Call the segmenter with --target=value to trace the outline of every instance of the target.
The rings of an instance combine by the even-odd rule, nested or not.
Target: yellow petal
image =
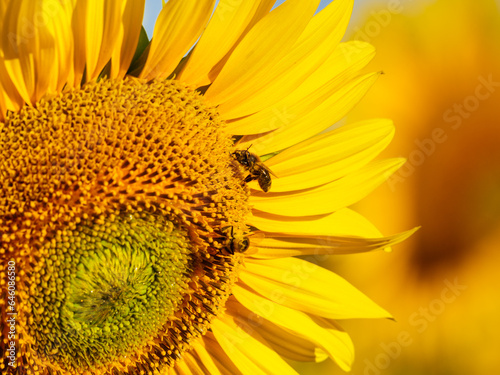
[[[352,12],[353,0],[337,0],[324,9],[311,20],[300,37],[288,53],[282,58],[273,67],[255,72],[252,85],[241,91],[229,100],[221,104],[218,108],[224,119],[229,119],[241,117],[254,113],[275,103],[295,89],[330,56],[343,36]]]
[[[35,80],[35,72],[33,50],[36,46],[35,38],[37,38],[38,33],[36,28],[20,30],[23,20],[28,20],[28,25],[33,16],[32,7],[28,6],[27,2],[16,1],[12,1],[8,3],[2,2],[2,45],[0,49],[4,69],[12,82],[14,91],[15,89],[25,102],[31,103],[31,97],[34,92]],[[31,33],[27,35],[27,30]],[[26,27],[26,23],[22,26]]]
[[[214,320],[211,327],[215,337],[225,352],[234,362],[242,374],[254,375],[263,374],[291,374],[298,375],[274,350],[265,344],[263,339],[253,330],[250,334],[237,324],[235,323],[233,318],[229,316],[224,316],[223,318]]]
[[[418,228],[417,228],[391,236],[386,237],[366,238],[350,236],[322,235],[315,235],[299,233],[295,234],[275,233],[264,232],[265,238],[261,239],[251,255],[252,258],[259,258],[263,259],[310,255],[314,255],[323,258],[328,255],[351,254],[372,251],[382,249],[386,251],[391,251],[390,247],[405,240],[413,234]]]
[[[232,53],[236,47],[252,28],[264,17],[270,12],[274,5],[275,0],[261,0],[259,6],[256,11],[254,16],[238,39],[238,40],[228,53],[226,54],[224,58],[219,61],[212,69],[209,73],[210,82],[213,82],[220,73],[223,67],[224,67]]]
[[[167,78],[174,70],[182,58],[189,50],[197,40],[207,23],[214,7],[215,0],[170,0],[164,6],[158,17],[149,49],[146,63],[140,75],[141,78],[152,79],[154,78],[161,79]]]
[[[73,0],[76,4],[74,12],[73,23],[73,31],[75,47],[74,68],[74,75],[73,82],[74,86],[79,86],[83,76],[83,71],[87,72],[84,79],[88,81],[97,78],[104,67],[110,60],[116,48],[122,20],[122,5],[124,0],[111,0],[107,1],[95,0],[81,0],[77,1]]]
[[[7,110],[13,111],[17,111],[24,104],[25,100],[21,96],[18,89],[15,84],[12,80],[8,72],[5,60],[5,56],[3,47],[0,47],[0,101],[1,119],[3,120],[5,116]]]
[[[183,359],[176,362],[174,366],[174,368],[175,374],[182,375],[186,375],[201,374],[191,371],[191,368],[186,360],[185,356],[183,356]]]
[[[122,23],[122,7],[123,0],[115,0],[103,1],[96,0],[97,5],[89,4],[89,9],[87,27],[96,30],[102,26],[102,35],[97,32],[87,31],[87,63],[86,67],[87,73],[87,81],[98,77],[101,71],[111,58],[116,47],[118,39],[115,37],[119,34]],[[102,22],[98,26],[96,20],[100,18],[102,13]],[[88,42],[92,38],[95,42]],[[101,4],[104,4],[101,11]],[[128,0],[132,2],[137,0]],[[135,46],[130,48],[134,50]]]
[[[279,304],[252,292],[245,288],[235,285],[232,290],[234,295],[239,302],[249,310],[263,318],[268,320],[277,325],[282,327],[293,334],[308,340],[324,350],[344,371],[349,371],[354,358],[354,348],[349,335],[342,330],[325,321],[321,321],[322,325],[317,324],[315,320],[310,316],[304,313]]]
[[[258,8],[253,18],[242,35],[243,36],[251,30],[256,23],[257,23],[270,12],[274,5],[276,1],[274,0],[255,0],[260,3]]]
[[[198,342],[202,345],[203,349],[209,356],[221,374],[228,375],[239,374],[240,372],[234,363],[232,359],[224,351],[215,337],[212,331],[207,331]],[[200,349],[196,351],[200,354]],[[202,355],[200,358],[204,358]],[[214,374],[218,374],[215,371]]]
[[[318,216],[302,217],[296,217],[282,216],[265,213],[257,210],[253,210],[253,216],[249,218],[249,223],[260,230],[268,232],[291,233],[301,233],[309,235],[324,235],[347,236],[372,237],[382,237],[382,235],[371,222],[360,214],[347,208],[344,208],[330,214]]]
[[[334,273],[307,261],[295,258],[261,260],[247,259],[240,275],[240,280],[263,296],[287,307],[323,317],[333,319],[370,318],[390,318],[390,314],[376,304],[342,278]]]
[[[4,91],[2,84],[1,78],[0,79],[0,122],[4,122],[7,109],[6,100],[6,96],[3,91]]]
[[[33,104],[47,92],[55,92],[66,78],[71,57],[71,46],[69,22],[71,18],[71,7],[61,3],[47,0],[43,0],[32,3],[25,1],[13,1],[2,4],[1,15],[3,28],[0,52],[0,67],[3,86],[7,92],[7,96],[4,100],[7,107],[17,107],[24,102]],[[18,98],[22,98],[19,103]]]
[[[88,0],[86,40],[86,46],[87,62],[86,67],[87,81],[96,78],[112,56],[117,40],[116,36],[119,34],[121,24],[122,8],[122,0],[111,0],[107,1],[97,0]]]
[[[207,27],[193,50],[189,59],[177,79],[195,87],[205,86],[211,82],[208,74],[211,70],[230,50],[238,40],[254,17],[261,2],[253,0],[243,0],[239,4],[235,4],[234,0],[221,0],[218,5]]]
[[[265,164],[280,178],[274,178],[272,182],[272,192],[279,192],[304,189],[320,185],[335,180],[359,169],[375,158],[390,142],[394,134],[394,127],[391,120],[369,120],[339,128],[294,146],[268,160]]]
[[[12,82],[6,70],[1,57],[1,52],[0,55],[0,116],[3,121],[7,110],[17,112],[24,103],[24,101],[17,90],[15,86]]]
[[[63,2],[58,3],[61,11],[54,14],[53,23],[53,27],[56,45],[58,64],[58,78],[55,83],[55,87],[51,87],[50,92],[61,92],[67,83],[71,73],[73,70],[73,63],[72,65],[74,51],[73,38],[71,23],[73,15],[73,7],[71,2]],[[49,3],[53,5],[54,1]]]
[[[286,127],[296,120],[308,114],[311,109],[310,102],[307,98],[327,89],[329,91],[320,96],[316,96],[311,100],[325,100],[330,92],[338,91],[344,84],[354,77],[360,69],[372,59],[375,53],[374,47],[365,42],[354,41],[339,44],[329,58],[295,90],[275,104],[252,115],[230,121],[227,131],[232,134],[237,134],[241,135],[263,133],[271,131],[280,127]]]
[[[214,364],[213,361],[205,362],[199,358],[196,352],[192,349],[188,352],[183,352],[181,360],[175,362],[174,369],[174,373],[179,375],[183,374],[188,375],[198,375],[215,374],[213,375],[221,374],[220,372]]]
[[[363,198],[383,182],[402,165],[406,160],[398,158],[399,159],[387,159],[370,163],[359,170],[342,178],[319,187],[290,193],[265,193],[258,191],[253,192],[249,200],[251,205],[256,209],[261,211],[279,215],[294,216],[304,216],[325,214],[333,212],[341,208],[347,207]]]
[[[331,126],[344,117],[365,94],[374,83],[379,74],[377,73],[372,73],[354,79],[339,88],[337,82],[331,82],[305,98],[300,104],[304,109],[301,117],[291,120],[291,122],[263,136],[245,136],[239,143],[238,148],[247,148],[251,146],[253,152],[259,155],[263,155],[285,149],[302,141],[310,138]]]
[[[196,340],[193,342],[193,346],[192,350],[194,354],[204,366],[207,372],[205,373],[216,375],[221,375],[221,372],[217,366],[216,359],[207,352],[204,346],[204,340]]]
[[[321,362],[327,359],[328,356],[325,352],[309,341],[289,332],[282,328],[268,321],[262,319],[257,322],[258,324],[255,328],[258,333],[264,338],[275,351],[283,357],[296,361],[309,362]]]
[[[86,63],[86,52],[87,48],[86,43],[86,30],[87,10],[88,6],[86,0],[77,1],[75,0],[71,0],[75,5],[73,13],[78,16],[72,20],[72,28],[74,44],[74,51],[73,66],[71,70],[71,79],[68,86],[71,87],[79,87],[81,83]]]
[[[113,52],[110,75],[111,78],[123,78],[129,68],[131,62],[135,52],[135,48],[138,42],[141,30],[143,16],[145,3],[145,0],[130,0],[122,2],[122,11],[120,27],[116,39],[116,47]]]
[[[272,68],[290,49],[296,41],[312,17],[319,3],[318,0],[303,1],[299,0],[288,0],[266,16],[253,27],[234,50],[217,78],[208,89],[205,94],[205,98],[214,105],[222,103],[243,92],[251,92],[252,86],[256,84],[255,75],[262,70]]]
[[[63,2],[56,2],[48,0],[44,0],[36,3],[33,21],[36,29],[36,35],[31,42],[34,42],[32,52],[34,56],[35,84],[35,90],[32,96],[32,103],[38,101],[41,97],[47,93],[54,93],[60,91],[66,83],[71,66],[70,62],[72,59],[73,49],[71,35],[71,24],[72,8],[70,4]]]
[[[234,296],[229,298],[226,303],[226,307],[230,313],[238,321],[249,324],[258,332],[275,351],[283,357],[297,361],[318,362],[323,361],[329,357],[325,352],[308,340],[288,331],[264,318],[254,312],[249,310],[236,300]]]

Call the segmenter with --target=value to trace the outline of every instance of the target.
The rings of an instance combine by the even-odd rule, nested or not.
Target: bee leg
[[[250,174],[245,178],[245,182],[247,183],[257,179],[258,177],[254,175]]]

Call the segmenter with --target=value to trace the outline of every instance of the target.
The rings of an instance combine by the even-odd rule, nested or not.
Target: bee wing
[[[265,237],[264,232],[260,231],[256,231],[251,233],[247,236],[250,240],[251,245],[257,245],[262,242]]]
[[[269,173],[273,176],[277,178],[280,178],[273,172],[272,171],[272,170],[263,163],[261,163],[261,166]]]
[[[251,255],[255,254],[259,251],[257,251],[257,247],[250,245],[250,247],[243,253],[248,256]]]
[[[248,234],[247,237],[250,241],[250,245],[248,249],[245,253],[246,255],[250,255],[258,253],[257,252],[258,244],[262,242],[262,241],[265,237],[264,233],[260,231],[256,231]]]

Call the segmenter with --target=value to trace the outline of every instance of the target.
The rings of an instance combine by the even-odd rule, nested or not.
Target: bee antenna
[[[253,144],[252,144],[245,150],[247,151],[251,148]]]

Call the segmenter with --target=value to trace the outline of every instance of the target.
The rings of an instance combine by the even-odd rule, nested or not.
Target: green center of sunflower
[[[36,351],[45,353],[51,360],[69,367],[83,368],[87,362],[106,363],[142,348],[150,337],[154,337],[182,301],[182,297],[188,287],[192,263],[189,244],[181,233],[162,217],[142,213],[137,219],[131,215],[127,217],[118,217],[101,225],[93,225],[89,222],[80,224],[75,230],[68,230],[64,235],[46,244],[43,250],[43,260],[34,273],[31,295],[33,299],[30,326],[30,336],[40,338],[35,343]],[[61,350],[62,343],[66,350]]]
[[[236,277],[240,257],[228,252],[228,227],[232,235],[241,237],[246,228],[248,193],[240,167],[231,155],[233,142],[224,131],[216,110],[205,105],[200,95],[174,81],[150,82],[129,79],[122,81],[101,80],[39,102],[34,108],[27,107],[9,116],[0,127],[0,185],[0,253],[3,265],[14,258],[22,280],[18,283],[19,341],[19,363],[34,374],[43,373],[47,369],[76,374],[146,373],[170,366],[189,348],[192,340],[208,331],[211,321],[222,311]]]

